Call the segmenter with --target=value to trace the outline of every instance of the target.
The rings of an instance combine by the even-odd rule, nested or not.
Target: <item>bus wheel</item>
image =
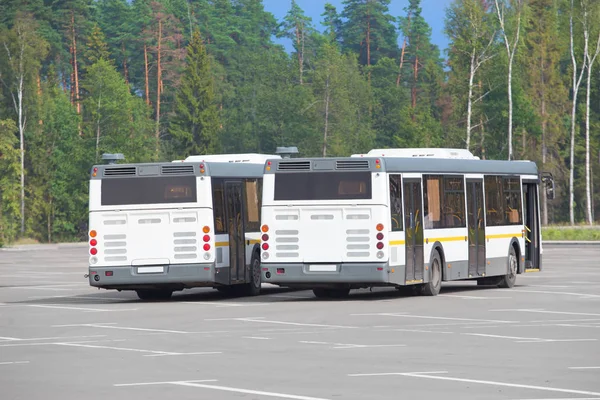
[[[423,285],[421,292],[424,295],[431,296],[435,296],[439,294],[441,286],[442,275],[441,262],[440,257],[437,251],[433,252],[433,257],[430,264],[431,270],[431,274],[430,281]]]
[[[508,273],[503,277],[498,286],[501,288],[511,288],[515,285],[517,273],[518,266],[518,262],[515,250],[511,244],[507,263]]]
[[[247,294],[251,296],[255,296],[260,294],[261,290],[261,269],[260,262],[258,254],[254,254],[251,264],[250,269],[250,281],[247,285]]]
[[[142,300],[150,301],[153,300],[167,300],[171,298],[173,291],[171,290],[141,289],[136,291],[138,297]]]

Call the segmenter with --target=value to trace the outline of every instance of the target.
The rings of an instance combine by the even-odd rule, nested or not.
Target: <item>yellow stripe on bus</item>
[[[251,239],[247,241],[250,243],[248,244],[260,244],[261,242],[261,240],[255,239]]]
[[[486,235],[486,239],[494,239],[507,238],[518,237],[522,235],[522,233],[510,233],[508,234],[502,234]]]
[[[437,242],[435,241],[444,242],[460,241],[464,241],[466,240],[466,236],[456,236],[452,237],[448,237],[430,238],[425,238],[431,242]]]
[[[216,242],[215,245],[217,247],[225,247],[229,246],[229,242]]]
[[[405,244],[405,240],[397,240],[393,241],[389,241],[389,245],[392,246],[399,245],[403,245]]]

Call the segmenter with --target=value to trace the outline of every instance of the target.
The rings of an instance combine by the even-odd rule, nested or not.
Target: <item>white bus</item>
[[[375,149],[367,154],[341,158],[287,159],[267,161],[264,175],[261,236],[263,281],[282,286],[311,289],[317,297],[338,297],[347,295],[351,289],[379,286],[394,286],[398,288],[411,284],[427,295],[438,295],[442,281],[477,280],[478,284],[513,287],[517,274],[540,270],[542,253],[539,214],[539,193],[540,177],[535,163],[527,161],[502,161],[480,160],[466,150],[446,149]]]
[[[140,299],[147,300],[169,299],[173,292],[195,287],[214,287],[221,291],[235,291],[242,289],[248,295],[258,295],[261,287],[259,234],[263,170],[266,158],[275,159],[280,156],[256,154],[191,156],[185,160],[167,163],[97,165],[92,168],[89,195],[89,284],[98,288],[136,291]]]

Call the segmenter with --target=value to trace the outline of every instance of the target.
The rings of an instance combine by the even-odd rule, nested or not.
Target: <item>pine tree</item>
[[[176,95],[175,114],[171,121],[170,132],[174,139],[181,156],[186,156],[192,154],[205,154],[215,151],[218,146],[217,133],[219,126],[219,118],[216,106],[214,102],[213,79],[210,68],[210,61],[199,31],[197,30],[193,33],[191,41],[187,48],[187,65],[183,75],[179,90]]]
[[[98,60],[103,59],[106,61],[110,61],[109,55],[109,51],[105,36],[98,24],[95,24],[90,35],[89,36],[86,45],[85,57],[87,65],[91,65],[95,64]]]
[[[299,68],[299,81],[302,86],[304,77],[304,67],[306,60],[306,49],[310,43],[310,39],[314,31],[312,24],[311,18],[306,16],[303,11],[294,0],[292,0],[291,8],[285,17],[283,22],[279,26],[280,30],[277,35],[279,37],[285,37],[292,40],[297,55]]]

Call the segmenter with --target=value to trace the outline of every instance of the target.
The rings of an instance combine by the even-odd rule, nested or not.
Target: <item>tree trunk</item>
[[[25,183],[24,154],[24,138],[25,122],[23,112],[23,102],[24,80],[25,73],[23,63],[23,54],[21,54],[20,65],[19,87],[17,97],[18,95],[18,113],[19,125],[20,147],[20,153],[21,169],[20,173],[21,193],[21,226],[20,230],[22,236],[25,232]]]
[[[406,46],[407,42],[405,37],[404,39],[402,48],[400,60],[399,69],[396,82],[396,86],[399,87],[401,80],[401,76],[404,60]]]
[[[126,83],[129,84],[128,77],[128,72],[127,59],[124,46],[124,43],[122,43],[123,60],[124,78]]]
[[[161,58],[161,52],[162,30],[162,21],[159,20],[158,29],[157,61],[157,83],[156,118],[156,133],[155,131],[156,139],[156,145],[155,154],[157,160],[159,155],[160,137],[160,105],[161,97],[162,81]]]
[[[81,112],[81,105],[79,101],[79,85],[78,72],[77,55],[76,38],[75,31],[74,12],[71,13],[72,33],[73,59],[74,76],[75,84],[75,100],[77,112],[79,115]],[[81,131],[80,134],[81,136]]]
[[[508,94],[509,105],[508,128],[508,160],[513,160],[512,135],[512,130],[513,110],[512,87],[512,64],[513,58],[511,57],[509,61],[508,72],[508,90],[507,88]]]
[[[326,157],[327,153],[327,147],[328,129],[329,107],[330,98],[329,87],[329,75],[326,79],[325,100],[325,117],[324,132],[323,149],[322,153],[323,157]]]
[[[148,61],[147,46],[148,45],[144,44],[144,57],[145,77],[145,96],[146,104],[150,106],[149,87],[149,82]]]
[[[470,150],[471,129],[472,107],[472,100],[473,84],[475,69],[475,48],[473,48],[470,65],[469,78],[468,94],[467,115],[467,126],[466,149]]]
[[[588,225],[593,225],[592,204],[591,179],[590,147],[590,106],[591,84],[593,66],[596,58],[600,52],[600,33],[598,39],[593,57],[591,57],[589,51],[586,55],[587,59],[587,77],[586,100],[585,128],[586,154],[586,199],[587,219]]]
[[[98,161],[99,151],[99,147],[100,135],[101,131],[100,128],[100,121],[101,117],[100,113],[101,101],[101,92],[99,95],[97,109],[97,124],[96,145],[96,162]]]
[[[546,136],[547,122],[546,111],[545,92],[544,71],[543,60],[542,62],[542,83],[541,104],[542,126],[542,170],[545,167],[547,150],[546,145]],[[548,220],[547,199],[546,190],[542,190],[542,207],[543,211],[542,218],[542,225],[548,225]]]
[[[299,80],[301,86],[303,83],[303,69],[304,47],[304,29],[302,28],[296,23],[296,43],[297,53],[299,65]]]
[[[413,110],[416,109],[417,99],[417,92],[418,70],[418,65],[419,59],[417,54],[415,58],[413,75],[414,79],[413,85],[411,93],[411,102]],[[416,48],[416,52],[418,53],[418,45]],[[414,112],[413,115],[413,122],[415,118]]]
[[[573,0],[571,0],[570,19],[570,47],[571,59],[573,67],[572,76],[573,94],[571,114],[571,134],[570,157],[569,190],[569,208],[570,224],[575,225],[574,212],[574,158],[575,136],[575,128],[577,104],[577,99],[578,91],[585,68],[588,51],[588,34],[587,30],[584,30],[584,60],[579,78],[577,78],[577,64],[575,56],[574,44],[573,21]],[[587,27],[587,10],[584,10],[584,27]]]

